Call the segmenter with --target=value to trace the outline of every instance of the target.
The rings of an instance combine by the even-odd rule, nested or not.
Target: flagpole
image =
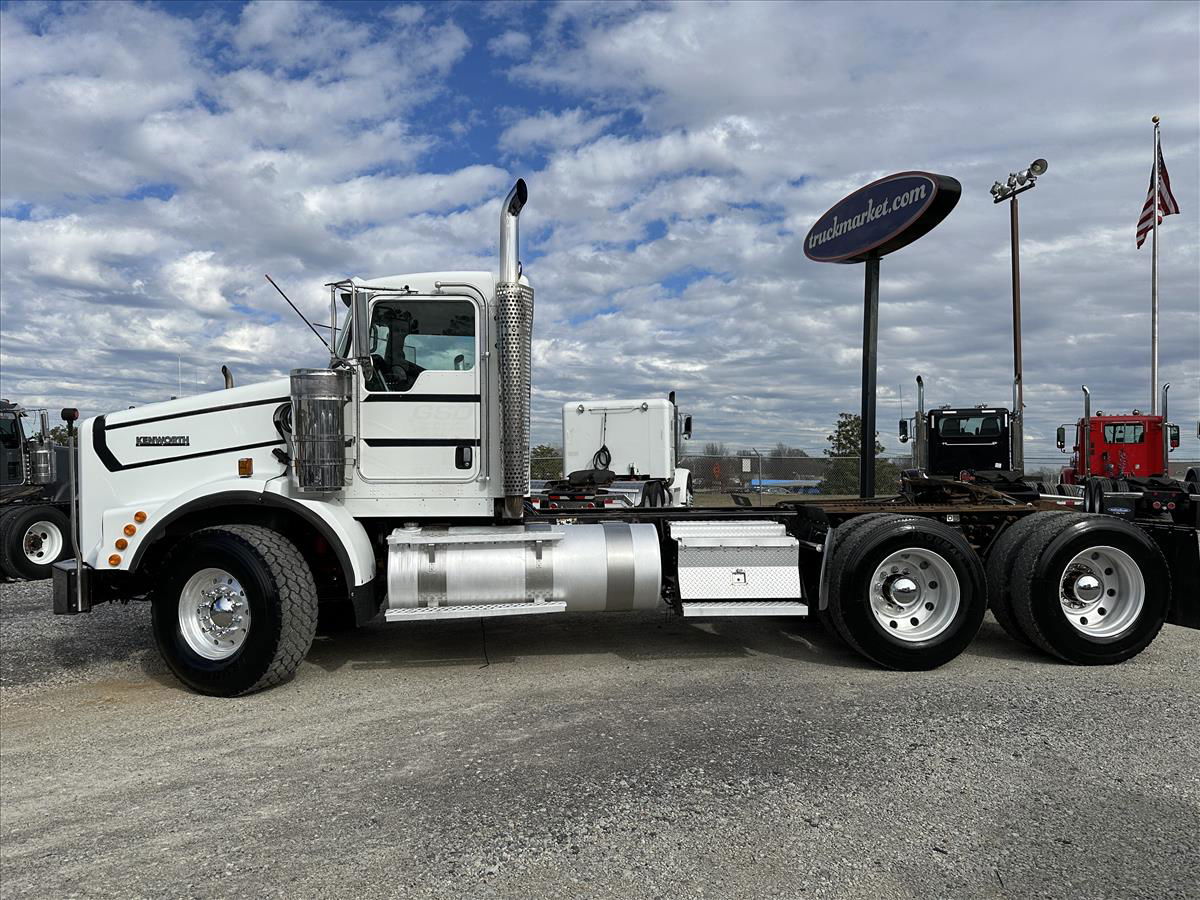
[[[1159,203],[1160,156],[1159,133],[1159,116],[1155,115],[1152,119],[1154,130],[1153,187],[1154,208],[1152,222],[1152,298],[1151,321],[1151,392],[1150,415],[1157,415],[1159,342],[1158,335],[1158,245]]]

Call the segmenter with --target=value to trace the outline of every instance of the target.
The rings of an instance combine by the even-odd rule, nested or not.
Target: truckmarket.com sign
[[[805,238],[804,252],[812,261],[853,263],[885,255],[910,243],[929,231],[953,209],[961,193],[961,184],[951,177],[922,172],[905,172],[889,176],[867,185],[844,198],[819,218]]]

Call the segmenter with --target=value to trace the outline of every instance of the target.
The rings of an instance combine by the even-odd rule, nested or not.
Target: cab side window
[[[19,449],[21,440],[21,435],[18,429],[18,424],[16,416],[10,415],[0,416],[0,447],[13,450]]]
[[[469,371],[475,368],[477,354],[475,307],[467,300],[412,300],[398,298],[380,300],[374,305],[368,338],[373,374],[367,385],[369,390],[404,392],[411,390],[424,371]]]

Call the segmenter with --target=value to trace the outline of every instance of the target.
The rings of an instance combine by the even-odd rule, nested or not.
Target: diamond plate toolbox
[[[799,549],[797,540],[787,534],[783,524],[769,521],[748,520],[744,521],[694,521],[669,523],[669,533],[678,546],[678,570],[680,597],[682,601],[705,600],[762,600],[775,599],[798,600],[803,598],[799,569]]]

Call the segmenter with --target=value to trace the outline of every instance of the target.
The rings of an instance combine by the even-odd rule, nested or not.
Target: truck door
[[[372,364],[370,373],[363,371],[358,389],[358,472],[364,480],[389,482],[472,481],[479,475],[481,447],[480,356],[482,317],[478,301],[468,296],[383,295],[372,303],[368,341]]]

